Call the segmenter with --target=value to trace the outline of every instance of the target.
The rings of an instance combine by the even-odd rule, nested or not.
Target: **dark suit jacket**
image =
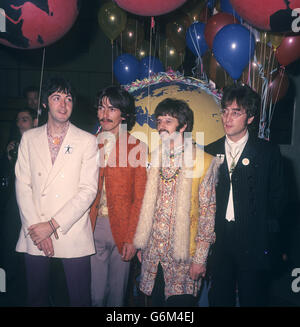
[[[233,194],[236,228],[237,233],[236,240],[237,257],[240,267],[247,269],[266,269],[270,268],[271,257],[274,244],[273,240],[279,229],[278,219],[282,213],[284,205],[284,186],[282,162],[280,151],[278,146],[249,135],[248,140],[232,175]],[[215,155],[220,154],[224,154],[224,161],[219,170],[218,183],[216,189],[216,219],[215,223],[216,241],[213,249],[212,260],[213,264],[218,258],[224,245],[224,234],[225,218],[228,201],[230,186],[230,181],[225,152],[225,136],[215,142],[208,145],[205,149],[208,153]]]

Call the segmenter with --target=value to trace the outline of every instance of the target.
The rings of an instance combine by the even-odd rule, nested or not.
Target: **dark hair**
[[[35,92],[39,93],[39,89],[37,87],[33,86],[30,86],[26,87],[23,91],[23,96],[26,97],[28,96],[26,95],[30,92]]]
[[[17,115],[16,113],[16,117],[17,119],[18,114],[22,112],[26,112],[31,116],[32,120],[36,119],[37,117],[37,111],[34,110],[30,108],[26,108],[18,110]]]
[[[156,119],[160,116],[170,115],[171,116],[178,119],[179,125],[177,129],[178,130],[179,130],[186,124],[187,126],[184,132],[192,132],[193,128],[194,118],[194,113],[186,102],[182,100],[174,99],[170,98],[166,98],[158,104],[155,110],[154,114]]]
[[[245,109],[248,118],[255,116],[259,113],[261,104],[261,99],[258,93],[256,92],[247,85],[238,84],[236,85],[231,85],[224,88],[223,95],[221,102],[221,107],[224,108],[231,104],[234,101],[236,101],[237,105],[241,108]]]
[[[69,81],[61,77],[51,77],[44,83],[41,94],[41,103],[46,105],[47,109],[48,107],[48,97],[55,92],[59,92],[72,95],[73,100],[73,104],[75,104],[75,92]]]
[[[119,86],[109,86],[99,91],[97,95],[96,104],[96,108],[101,104],[104,97],[108,98],[112,106],[113,106],[121,111],[121,117],[125,119],[122,122],[122,124],[127,124],[127,130],[130,131],[133,127],[136,121],[135,101],[133,96],[128,92],[124,89]]]

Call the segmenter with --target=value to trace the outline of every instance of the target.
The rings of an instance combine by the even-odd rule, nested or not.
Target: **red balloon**
[[[280,71],[280,72],[276,74],[270,83],[268,87],[268,93],[272,99],[273,103],[277,102],[285,96],[289,87],[289,79],[287,75],[284,71]]]
[[[278,61],[281,65],[285,66],[300,58],[300,35],[296,35],[298,36],[289,36],[284,38],[280,45],[277,49],[275,53],[275,55]]]
[[[215,36],[218,32],[221,29],[226,25],[230,24],[239,23],[237,19],[232,15],[228,13],[222,12],[216,14],[210,18],[209,18],[205,27],[204,33],[205,39],[210,49],[212,49],[213,45],[213,41]]]
[[[54,0],[42,1],[19,1],[1,0],[1,8],[5,11],[6,19],[6,33],[0,33],[0,43],[10,47],[22,49],[32,49],[44,47],[53,43],[67,33],[74,23],[79,13],[79,3],[77,0],[61,1]],[[18,3],[15,6],[12,2]]]
[[[134,14],[144,16],[156,16],[164,14],[174,10],[180,6],[188,0],[115,0],[118,5],[125,10]]]
[[[257,28],[265,30],[269,30],[275,32],[286,32],[292,30],[292,22],[296,19],[292,15],[292,10],[300,7],[300,1],[298,0],[250,0],[245,1],[237,0],[230,0],[230,2],[233,7],[238,14],[249,23]]]

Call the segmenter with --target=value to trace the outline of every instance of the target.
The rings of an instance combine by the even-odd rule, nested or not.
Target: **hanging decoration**
[[[114,73],[117,79],[120,84],[126,84],[130,83],[134,81],[138,78],[139,74],[139,61],[133,56],[129,54],[122,54],[115,59],[114,64]]]
[[[239,23],[237,19],[232,15],[228,13],[222,12],[214,15],[208,20],[204,31],[205,39],[209,48],[212,49],[213,45],[213,41],[215,37],[215,36],[218,32],[220,30],[225,26],[230,24]]]
[[[190,21],[187,15],[182,15],[177,17],[166,25],[166,35],[169,40],[170,40],[177,50],[178,52],[183,53],[185,49],[186,43],[186,34],[187,30],[190,25]]]
[[[234,80],[238,80],[240,78],[243,71],[253,56],[255,48],[255,40],[253,36],[247,28],[241,25],[237,24],[229,24],[222,28],[216,35],[214,39],[213,46],[213,51],[214,55],[217,60],[221,65],[229,74]]]
[[[127,14],[113,2],[107,2],[102,5],[98,13],[98,22],[105,35],[113,42],[124,29],[126,25],[127,18]]]
[[[126,53],[136,54],[136,51],[141,45],[144,40],[145,33],[143,24],[141,24],[138,20],[131,18],[129,18],[124,29],[118,37],[117,39],[119,43]]]
[[[186,2],[186,0],[149,0],[115,0],[118,5],[125,10],[129,12],[137,15],[146,16],[156,16],[165,14],[170,12],[176,9]]]
[[[145,78],[148,78],[154,74],[165,71],[164,70],[163,65],[159,59],[153,56],[149,56],[144,58],[140,61],[139,68],[139,79],[141,80]]]
[[[56,0],[40,1],[19,1],[1,0],[1,8],[5,15],[6,19],[5,23],[6,27],[4,33],[1,29],[0,36],[0,43],[6,46],[21,49],[32,49],[43,48],[52,44],[61,38],[70,30],[77,18],[79,12],[80,4],[78,0],[61,1]]]
[[[242,18],[255,27],[259,29],[275,32],[288,32],[292,31],[292,23],[295,18],[292,14],[292,10],[300,7],[299,0],[249,0],[245,1],[237,0],[230,0],[231,5]]]

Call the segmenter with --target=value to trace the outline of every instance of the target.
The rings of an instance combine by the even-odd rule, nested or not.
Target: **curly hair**
[[[136,119],[135,101],[133,96],[128,92],[124,89],[119,86],[108,86],[98,92],[96,102],[96,107],[102,104],[102,99],[107,96],[112,106],[113,106],[121,111],[121,117],[125,119],[121,123],[123,124],[127,124],[127,130],[130,131],[133,127],[135,125]]]

